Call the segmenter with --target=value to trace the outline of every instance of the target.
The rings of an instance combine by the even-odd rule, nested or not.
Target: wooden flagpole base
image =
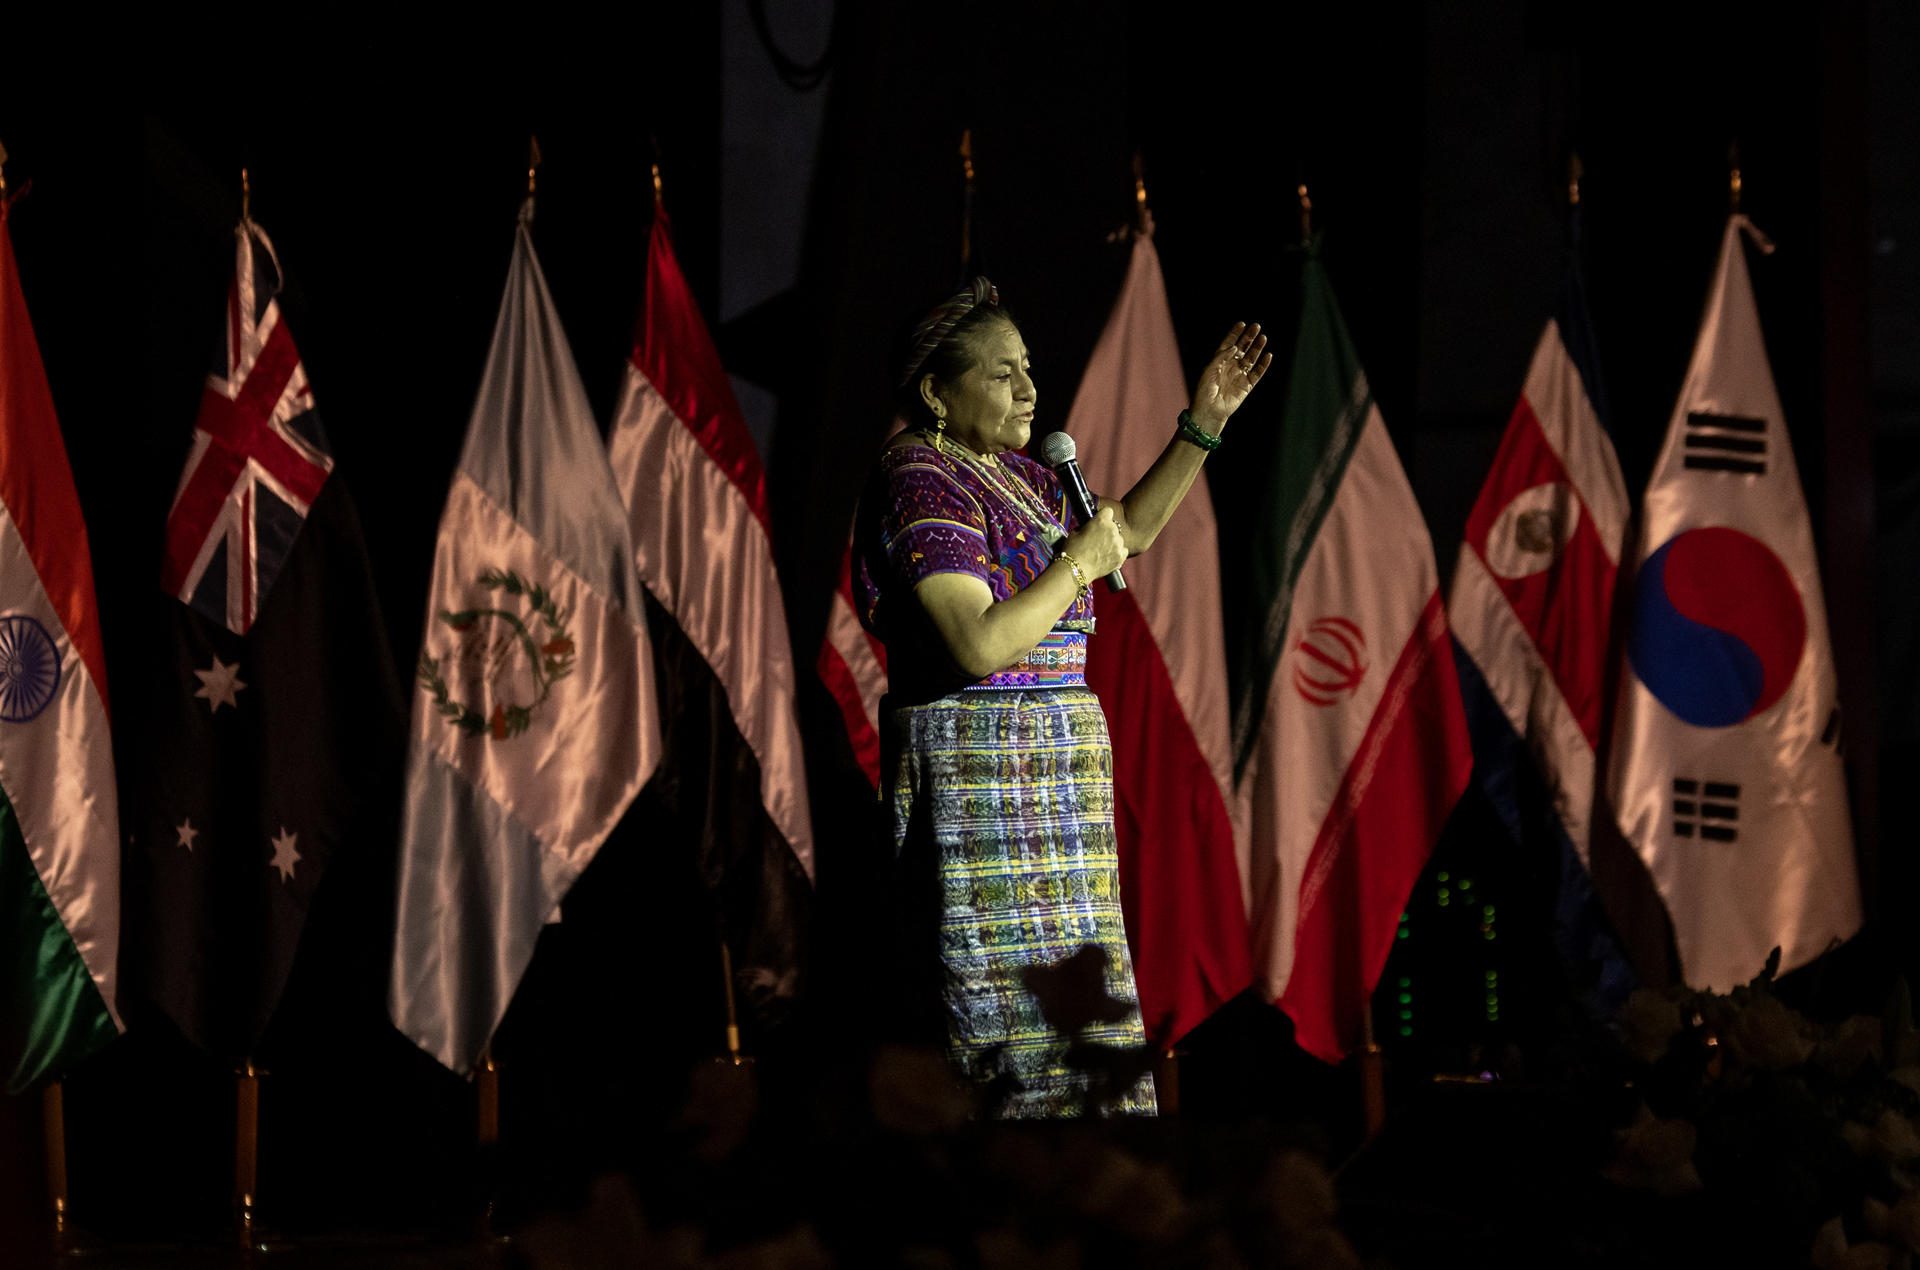
[[[259,1097],[259,1080],[264,1074],[248,1058],[236,1072],[236,1110],[233,1191],[236,1239],[239,1246],[250,1250],[260,1247],[257,1232]]]
[[[1184,1052],[1170,1047],[1157,1057],[1154,1068],[1154,1082],[1159,1116],[1163,1118],[1177,1117],[1180,1113],[1180,1058]]]
[[[1386,1106],[1383,1050],[1376,1040],[1370,998],[1363,1012],[1363,1041],[1360,1057],[1366,1139],[1371,1140],[1380,1132],[1386,1121]]]
[[[45,1087],[42,1094],[43,1119],[49,1212],[54,1253],[58,1255],[64,1253],[69,1236],[69,1205],[63,1087],[61,1082],[53,1081]]]
[[[498,1147],[500,1136],[499,1100],[499,1069],[489,1043],[482,1051],[475,1073],[476,1113],[476,1143],[479,1159],[481,1203],[475,1230],[476,1237],[483,1243],[503,1243],[508,1241],[495,1230],[499,1172]]]

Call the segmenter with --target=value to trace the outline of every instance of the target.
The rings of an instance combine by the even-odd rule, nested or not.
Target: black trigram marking
[[[1684,467],[1690,469],[1762,475],[1766,472],[1766,425],[1763,419],[1690,411],[1686,423]]]
[[[1737,840],[1738,800],[1741,786],[1734,783],[1675,778],[1673,782],[1673,824],[1675,836],[1683,838],[1698,837],[1705,840],[1730,843]]]

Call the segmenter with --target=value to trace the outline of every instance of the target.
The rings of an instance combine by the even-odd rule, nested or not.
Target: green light
[[[1411,1021],[1414,1013],[1409,1009],[1403,1009],[1399,1011],[1399,1016],[1402,1021]]]
[[[1485,978],[1487,982],[1492,983],[1497,981],[1497,971],[1489,969],[1485,973]]]
[[[1396,938],[1403,940],[1409,938],[1409,931],[1403,927],[1396,933]]]
[[[1398,980],[1398,987],[1402,989],[1406,989],[1410,988],[1412,982],[1410,977],[1401,976]]]
[[[1496,940],[1496,933],[1490,929],[1486,929],[1484,933],[1484,939],[1490,942]]]
[[[1483,907],[1483,916],[1490,921],[1495,917],[1495,908],[1493,904],[1488,904]]]
[[[1398,996],[1399,1003],[1403,1005],[1410,1005],[1412,1001],[1412,994],[1408,992],[1401,992]]]
[[[1413,1035],[1413,1030],[1410,1026],[1402,1025],[1399,1030],[1399,1034],[1404,1038],[1409,1038]]]
[[[1437,880],[1441,883],[1447,883],[1450,879],[1450,875],[1447,871],[1442,871],[1437,874]]]
[[[1463,891],[1471,890],[1473,886],[1472,879],[1463,878],[1459,884],[1459,889]]]

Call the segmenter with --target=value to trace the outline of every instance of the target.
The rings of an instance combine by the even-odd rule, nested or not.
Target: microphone
[[[1097,509],[1096,500],[1087,484],[1077,461],[1077,446],[1072,437],[1062,430],[1048,434],[1042,444],[1042,458],[1061,480],[1073,511],[1084,521],[1091,521]],[[1113,591],[1123,591],[1128,588],[1118,567],[1104,578]]]

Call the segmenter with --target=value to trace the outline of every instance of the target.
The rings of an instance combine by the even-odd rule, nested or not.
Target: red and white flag
[[[746,911],[751,932],[730,928],[736,978],[755,1002],[785,995],[798,968],[792,922],[813,875],[813,834],[796,703],[796,673],[772,545],[763,467],[704,321],[673,252],[667,215],[657,206],[649,244],[648,278],[632,354],[609,441],[610,458],[627,509],[638,574],[724,692],[726,719],[750,754],[728,763],[707,763],[708,779],[727,784],[709,793],[709,808],[723,801],[735,812],[749,812],[756,801],[790,860],[749,863],[738,878],[721,877],[727,867],[710,859],[705,872],[732,900],[722,907]],[[681,645],[675,640],[659,650],[670,669]]]
[[[853,754],[872,787],[878,789],[880,779],[879,707],[887,688],[885,645],[865,628],[859,617],[851,579],[851,549],[842,558],[838,584],[831,601],[827,624],[815,668],[840,710]]]
[[[1115,817],[1120,853],[1121,891],[1144,1022],[1162,1044],[1174,1042],[1252,982],[1241,853],[1230,814],[1229,711],[1215,518],[1205,481],[1199,480],[1146,554],[1127,564],[1128,590],[1100,592],[1097,631],[1089,645],[1087,677],[1108,718],[1114,753]],[[1089,362],[1067,421],[1090,485],[1108,496],[1122,495],[1162,453],[1188,395],[1157,253],[1149,236],[1137,235],[1122,292]]]

